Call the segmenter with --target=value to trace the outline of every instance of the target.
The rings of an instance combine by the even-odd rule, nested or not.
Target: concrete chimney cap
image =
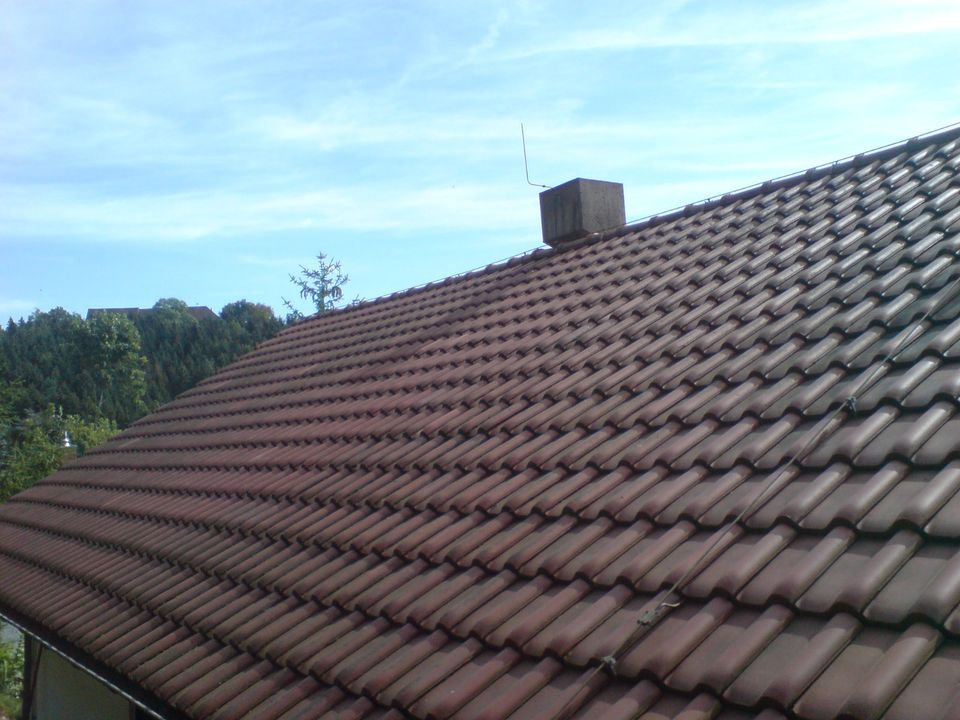
[[[621,183],[578,178],[541,192],[540,195],[541,220],[544,244],[557,247],[590,234],[622,226],[626,223],[623,188]]]

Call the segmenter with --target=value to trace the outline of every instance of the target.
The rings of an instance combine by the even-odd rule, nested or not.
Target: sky
[[[635,219],[924,133],[960,120],[960,3],[877,0],[698,2],[428,0],[275,2],[108,0],[0,0],[0,320],[60,306],[81,314],[89,307],[147,307],[168,296],[215,309],[240,298],[281,308],[283,297],[297,298],[288,276],[321,252],[340,260],[350,279],[345,295],[370,299],[495,262],[540,246],[538,191],[525,181],[520,123],[525,125],[531,180],[551,186],[581,176],[625,183],[627,219]]]

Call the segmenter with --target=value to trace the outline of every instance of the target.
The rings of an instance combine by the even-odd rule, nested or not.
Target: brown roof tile
[[[940,718],[957,706],[960,674],[960,298],[960,133],[955,130],[795,176],[581,241],[303,322],[0,508],[0,610],[153,696],[171,715],[268,720],[283,718],[668,718],[703,719]],[[660,618],[647,614],[710,548]],[[815,436],[818,441],[786,468],[784,463]],[[723,526],[754,505],[732,530]]]

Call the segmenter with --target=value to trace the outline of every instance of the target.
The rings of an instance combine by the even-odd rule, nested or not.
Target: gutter
[[[51,650],[77,668],[88,674],[156,720],[186,720],[186,716],[168,705],[134,683],[97,660],[16,613],[0,606],[0,618],[37,642],[44,648]],[[23,717],[30,717],[26,713],[29,709],[25,707]],[[33,702],[33,697],[23,699]],[[25,672],[25,682],[29,681]]]

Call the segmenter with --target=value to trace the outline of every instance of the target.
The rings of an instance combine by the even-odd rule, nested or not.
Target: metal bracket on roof
[[[857,399],[855,395],[850,395],[844,402],[844,404],[851,412],[856,413],[857,411]]]
[[[670,609],[674,609],[680,606],[681,602],[670,602],[663,600],[654,607],[642,615],[637,621],[637,626],[643,626],[650,625],[656,622]]]
[[[620,644],[612,654],[596,658],[597,666],[595,671],[608,670],[613,677],[617,677],[617,671],[618,657],[625,651],[646,635],[669,610],[680,606],[681,601],[671,602],[664,599],[638,618],[634,629]]]

